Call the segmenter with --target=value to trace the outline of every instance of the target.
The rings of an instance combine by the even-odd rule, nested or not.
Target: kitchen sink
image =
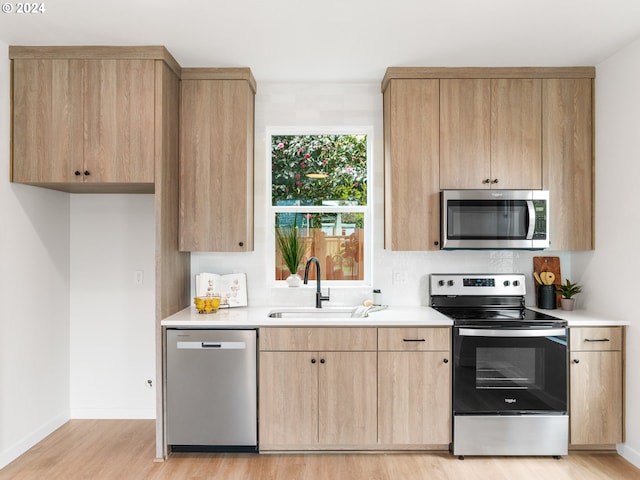
[[[268,318],[323,318],[327,319],[350,318],[363,318],[367,317],[370,310],[370,307],[357,306],[353,307],[325,307],[321,308],[305,307],[296,307],[278,308],[271,310],[268,314]]]

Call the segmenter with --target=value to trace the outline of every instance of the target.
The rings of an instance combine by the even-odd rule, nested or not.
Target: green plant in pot
[[[556,293],[562,295],[561,302],[561,306],[563,310],[573,310],[575,301],[574,296],[581,292],[581,286],[576,283],[572,283],[569,279],[566,279],[566,283],[562,284],[562,283],[556,286]]]
[[[299,267],[303,258],[305,250],[304,240],[298,236],[298,230],[295,220],[292,227],[276,227],[276,238],[283,260],[291,275],[287,279],[288,286],[299,286],[301,280],[297,273]]]

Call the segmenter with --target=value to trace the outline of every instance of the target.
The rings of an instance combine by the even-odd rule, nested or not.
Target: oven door
[[[453,380],[453,415],[563,413],[567,413],[567,329],[563,327],[557,328],[485,328],[473,326],[453,328],[453,349],[454,357]]]

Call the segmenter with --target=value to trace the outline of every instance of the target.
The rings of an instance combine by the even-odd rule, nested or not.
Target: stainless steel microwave
[[[549,232],[549,192],[541,190],[443,190],[441,194],[441,249],[517,249],[538,250],[550,247]]]

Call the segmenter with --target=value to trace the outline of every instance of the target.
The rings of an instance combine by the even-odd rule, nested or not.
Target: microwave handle
[[[528,230],[526,237],[527,240],[532,240],[534,232],[536,219],[535,214],[535,210],[533,200],[527,200],[526,202],[527,204],[529,221]]]

